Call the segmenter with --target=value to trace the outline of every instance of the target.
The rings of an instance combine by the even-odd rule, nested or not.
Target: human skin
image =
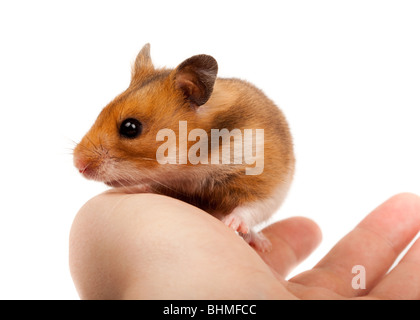
[[[154,194],[127,194],[111,191],[99,195],[90,200],[82,207],[74,220],[70,234],[70,269],[77,290],[81,299],[355,299],[420,299],[420,240],[416,241],[394,269],[386,273],[399,254],[410,242],[420,229],[420,197],[407,193],[396,195],[379,206],[338,242],[316,266],[286,281],[287,274],[314,250],[321,240],[321,233],[317,225],[309,219],[298,217],[277,222],[264,229],[263,233],[273,244],[272,250],[266,253],[256,252],[243,239],[217,219],[197,208],[172,198]],[[356,275],[351,272],[354,265],[363,265],[366,271],[366,289],[352,289],[352,278]]]

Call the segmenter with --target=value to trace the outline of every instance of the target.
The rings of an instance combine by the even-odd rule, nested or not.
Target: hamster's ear
[[[143,47],[138,54],[132,69],[132,80],[139,78],[155,70],[151,59],[150,52],[150,44],[148,43],[143,46]]]
[[[190,58],[181,63],[174,71],[175,74],[174,79],[176,88],[182,90],[186,100],[189,101],[192,107],[196,108],[206,103],[211,96],[216,78],[218,69],[217,61],[212,56],[201,54],[203,55],[197,55]]]

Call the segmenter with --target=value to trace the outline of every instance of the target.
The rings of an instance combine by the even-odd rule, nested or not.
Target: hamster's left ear
[[[145,76],[146,76],[154,71],[154,67],[151,59],[150,52],[150,44],[148,43],[143,46],[143,47],[137,56],[134,64],[132,70],[132,80],[140,79]]]
[[[174,79],[176,88],[182,90],[185,98],[194,109],[206,103],[209,99],[212,93],[218,70],[218,65],[216,60],[212,56],[201,54],[203,55],[197,55],[190,58],[181,63],[174,71]]]

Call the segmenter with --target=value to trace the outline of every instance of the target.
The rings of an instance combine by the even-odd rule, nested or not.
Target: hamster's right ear
[[[137,56],[134,64],[132,68],[132,81],[137,79],[141,79],[142,77],[146,76],[154,71],[154,67],[151,59],[150,52],[150,44],[148,43],[143,46],[143,47],[140,51]]]
[[[202,54],[201,55],[197,55],[190,58],[181,63],[174,71],[174,79],[176,88],[182,90],[183,93],[186,100],[190,103],[191,107],[196,108],[206,103],[209,99],[212,93],[218,70],[218,65],[216,60],[212,56]]]

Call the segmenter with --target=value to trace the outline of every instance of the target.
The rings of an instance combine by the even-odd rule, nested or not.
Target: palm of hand
[[[386,275],[388,270],[400,253],[420,230],[420,198],[411,194],[400,194],[390,199],[376,209],[348,234],[312,269],[298,275],[288,281],[284,280],[290,270],[305,258],[320,242],[321,236],[318,227],[310,220],[303,218],[291,218],[275,223],[262,231],[272,243],[273,249],[268,253],[256,252],[230,229],[218,220],[196,208],[174,199],[152,194],[142,194],[128,195],[111,192],[100,195],[91,200],[82,208],[74,221],[70,237],[70,266],[74,282],[81,298],[121,299],[257,299],[333,299],[354,298],[377,299],[420,299],[420,240],[416,241],[396,267]],[[352,285],[352,267],[361,264],[366,269],[366,289],[354,289]]]

